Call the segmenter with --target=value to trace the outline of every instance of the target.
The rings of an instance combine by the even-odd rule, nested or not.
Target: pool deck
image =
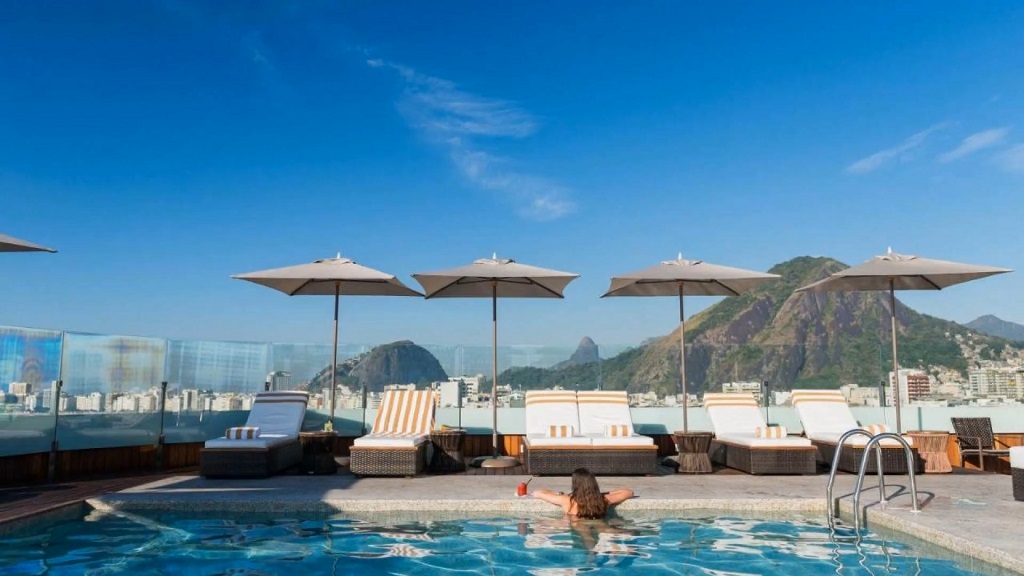
[[[168,476],[85,499],[89,507],[102,511],[182,510],[187,511],[288,512],[343,513],[376,517],[423,512],[516,514],[554,513],[549,503],[515,496],[517,485],[532,476],[425,475],[412,478],[357,478],[343,470],[336,475],[314,476],[289,475],[256,480],[209,480],[190,474]],[[1008,475],[961,473],[917,476],[921,513],[911,512],[907,476],[886,477],[891,502],[885,506],[878,505],[877,480],[869,477],[860,501],[866,508],[865,527],[896,530],[951,550],[968,564],[973,559],[1024,574],[1024,554],[1020,554],[1024,533],[1024,503],[1013,500]],[[803,476],[754,476],[732,473],[707,475],[666,474],[647,477],[600,477],[602,488],[632,487],[637,497],[618,506],[620,516],[707,510],[754,514],[796,513],[808,518],[825,518],[827,475]],[[851,526],[853,475],[839,475],[835,489],[845,526]],[[571,482],[568,477],[533,477],[528,487],[567,491]]]

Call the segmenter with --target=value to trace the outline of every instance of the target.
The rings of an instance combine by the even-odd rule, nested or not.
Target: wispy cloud
[[[997,155],[995,158],[996,163],[1003,169],[1009,172],[1020,174],[1024,174],[1024,144],[1017,144]]]
[[[975,152],[1001,144],[1009,136],[1010,129],[1006,127],[986,130],[972,134],[963,139],[958,147],[937,157],[940,162],[947,163],[963,158]]]
[[[492,154],[484,150],[480,142],[489,139],[521,139],[534,134],[539,128],[536,118],[511,102],[472,94],[461,90],[451,81],[422,74],[407,66],[378,59],[367,59],[370,67],[394,70],[404,82],[404,93],[397,107],[412,127],[429,140],[446,149],[453,166],[467,181],[478,188],[499,193],[515,204],[517,213],[526,218],[537,220],[554,220],[573,212],[576,207],[570,190],[546,178],[520,170],[510,159]]]
[[[872,172],[894,160],[907,161],[912,155],[912,151],[924,144],[931,135],[947,127],[949,123],[941,123],[932,126],[907,138],[896,146],[876,152],[855,162],[847,167],[845,171],[851,174],[864,174]]]

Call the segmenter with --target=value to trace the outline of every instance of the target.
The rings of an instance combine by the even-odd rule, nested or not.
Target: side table
[[[712,467],[709,455],[710,444],[713,437],[712,432],[694,431],[675,431],[673,436],[679,456],[679,473],[712,473]]]
[[[434,448],[433,455],[428,467],[429,472],[459,472],[465,470],[465,463],[462,451],[462,447],[465,433],[462,429],[450,428],[452,429],[440,429],[431,431],[430,438]]]
[[[317,431],[299,433],[303,454],[302,464],[300,468],[302,473],[309,474],[334,474],[337,470],[337,463],[334,457],[334,448],[337,435],[333,432]]]
[[[947,447],[950,433],[943,431],[909,431],[904,434],[913,440],[913,446],[917,448],[919,456],[924,463],[924,473],[952,473],[952,467],[947,454]]]

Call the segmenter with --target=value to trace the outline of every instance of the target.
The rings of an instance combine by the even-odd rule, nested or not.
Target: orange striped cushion
[[[550,425],[548,428],[548,432],[547,437],[570,437],[574,435],[574,430],[572,425]]]
[[[885,424],[871,424],[860,427],[864,430],[868,432],[873,436],[882,433],[889,432],[889,427]]]
[[[625,424],[608,424],[605,429],[605,435],[611,437],[624,437],[630,435],[629,426]]]
[[[259,437],[261,428],[253,426],[241,426],[239,427],[231,427],[226,430],[225,435],[226,439],[254,439]]]
[[[788,434],[787,429],[782,426],[770,426],[766,427],[755,427],[755,437],[760,438],[772,439],[779,438],[786,438]]]
[[[385,392],[373,426],[372,432],[376,434],[427,434],[434,427],[434,415],[435,391],[421,391],[399,390]]]

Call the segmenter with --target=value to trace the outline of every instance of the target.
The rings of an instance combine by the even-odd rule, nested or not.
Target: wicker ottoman
[[[1013,447],[1009,449],[1010,456],[1011,474],[1014,500],[1024,501],[1024,446],[1018,447]]]

